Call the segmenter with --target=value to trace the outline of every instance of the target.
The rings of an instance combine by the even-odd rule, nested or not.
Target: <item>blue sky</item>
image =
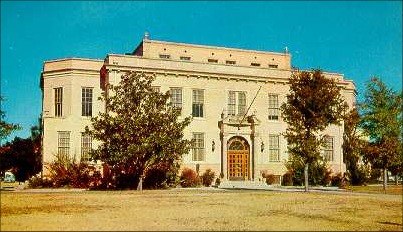
[[[1,1],[1,95],[7,100],[2,102],[1,109],[6,112],[6,121],[20,124],[24,129],[12,134],[9,139],[15,136],[26,137],[30,135],[30,127],[36,124],[41,111],[41,91],[39,87],[40,74],[45,60],[69,57],[78,57],[103,59],[108,53],[122,53],[131,52],[137,46],[145,31],[149,31],[152,39],[189,43],[271,51],[283,51],[286,45],[292,55],[292,65],[302,69],[320,68],[327,71],[343,73],[346,79],[354,80],[358,93],[358,99],[362,98],[365,83],[373,76],[378,76],[392,88],[401,92],[402,86],[402,1],[318,2],[289,1],[281,2],[262,1],[256,2],[172,2],[150,2],[132,1],[116,2],[111,1],[79,2],[43,2]]]

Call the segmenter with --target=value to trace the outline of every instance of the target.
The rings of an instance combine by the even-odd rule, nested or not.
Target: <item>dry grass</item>
[[[288,192],[248,191],[164,190],[146,191],[142,193],[134,191],[96,192],[58,192],[45,193],[11,192],[1,192],[1,230],[123,230],[273,230],[402,230],[402,199],[400,195],[369,194],[349,194]]]
[[[352,186],[348,187],[348,189],[354,191],[352,192],[371,193],[377,193],[382,194],[384,193],[383,186],[378,184],[379,185],[361,186]],[[386,189],[386,193],[389,194],[403,195],[402,194],[403,186],[401,185],[399,185],[389,184]]]

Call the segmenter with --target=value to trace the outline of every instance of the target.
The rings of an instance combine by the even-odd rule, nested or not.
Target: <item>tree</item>
[[[31,137],[24,139],[17,137],[12,140],[1,147],[1,151],[0,155],[1,159],[0,169],[2,172],[10,170],[15,174],[18,181],[24,181],[34,175],[40,172],[42,167],[41,146],[41,127],[39,123],[39,126],[35,126],[31,127]]]
[[[373,167],[383,169],[383,188],[386,192],[387,180],[387,173],[388,169],[401,166],[402,146],[402,133],[403,129],[402,108],[402,93],[399,94],[386,86],[379,78],[375,77],[367,83],[364,97],[364,101],[360,104],[362,116],[361,125],[365,133],[369,138],[368,146],[366,146],[366,153],[364,158],[371,163]]]
[[[356,185],[360,185],[365,183],[369,177],[369,173],[366,166],[360,162],[363,154],[363,149],[365,142],[362,138],[362,132],[360,131],[359,124],[361,119],[359,114],[357,108],[352,108],[344,117],[344,124],[343,145],[342,145],[344,160],[351,184]]]
[[[287,96],[287,101],[282,104],[281,108],[284,121],[288,123],[285,136],[289,145],[289,150],[291,154],[300,157],[304,165],[305,191],[308,191],[308,171],[309,165],[321,159],[320,152],[321,145],[324,145],[324,138],[318,134],[331,124],[339,124],[346,109],[347,105],[341,95],[340,88],[336,85],[335,81],[329,78],[325,78],[320,70],[314,70],[311,72],[303,71],[301,72],[297,71],[292,74],[289,81],[290,85],[290,92]]]
[[[4,141],[2,140],[8,137],[13,131],[21,129],[21,127],[20,126],[16,124],[8,123],[4,121],[3,120],[5,116],[5,114],[0,108],[0,141]],[[3,102],[3,97],[0,96],[0,105],[2,100]]]
[[[109,97],[105,93],[100,99],[105,102],[106,112],[92,118],[92,129],[87,131],[92,137],[101,142],[97,149],[92,152],[93,159],[102,161],[110,167],[113,185],[119,188],[134,188],[137,184],[141,185],[143,180],[153,168],[169,164],[171,168],[160,169],[168,172],[178,166],[183,154],[188,153],[190,146],[190,141],[184,139],[183,131],[190,122],[190,116],[179,121],[180,110],[167,103],[170,96],[168,92],[164,94],[154,90],[151,85],[156,77],[137,72],[129,72],[122,76],[119,85],[108,87]]]

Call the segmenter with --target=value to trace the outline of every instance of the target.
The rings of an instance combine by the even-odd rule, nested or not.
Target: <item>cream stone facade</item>
[[[287,172],[284,163],[288,157],[286,140],[282,135],[288,125],[282,120],[279,107],[286,99],[289,89],[288,80],[292,73],[291,56],[288,52],[278,53],[157,41],[145,37],[132,54],[108,54],[104,60],[73,58],[45,61],[42,76],[43,102],[43,153],[44,165],[53,160],[56,154],[64,153],[79,159],[86,154],[89,146],[95,147],[97,142],[83,136],[85,126],[90,126],[90,117],[105,110],[103,103],[97,100],[108,84],[116,85],[125,71],[137,71],[155,75],[157,80],[152,84],[162,92],[170,90],[172,95],[171,101],[182,109],[182,117],[193,115],[193,120],[185,132],[186,139],[195,139],[195,148],[183,157],[183,167],[198,168],[201,172],[210,167],[217,175],[221,173],[225,180],[258,180],[263,172],[281,175]],[[342,145],[343,126],[331,125],[324,133],[329,136],[329,146],[323,150],[334,172],[345,172],[345,166],[343,162]],[[351,106],[355,103],[355,88],[352,81],[345,80],[342,74],[324,72],[325,76],[336,80],[347,103]]]

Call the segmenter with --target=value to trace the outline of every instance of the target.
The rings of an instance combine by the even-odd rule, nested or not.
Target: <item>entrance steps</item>
[[[218,187],[218,188],[227,189],[270,189],[276,186],[271,185],[267,185],[265,182],[261,181],[235,181],[223,180]]]

